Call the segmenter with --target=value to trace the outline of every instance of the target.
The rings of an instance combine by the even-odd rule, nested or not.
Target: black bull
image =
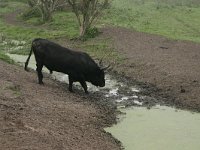
[[[73,92],[72,87],[73,82],[79,81],[84,90],[86,94],[87,92],[88,94],[86,81],[91,82],[93,85],[103,87],[105,86],[105,76],[104,71],[107,67],[103,68],[99,67],[95,62],[88,54],[83,52],[73,51],[69,49],[52,42],[45,39],[37,39],[33,40],[30,53],[26,61],[25,65],[25,69],[27,72],[27,68],[29,60],[31,56],[32,52],[34,52],[35,57],[39,84],[43,84],[43,80],[42,82],[43,77],[42,70],[43,66],[50,70],[50,74],[53,71],[61,72],[67,74],[68,74],[69,80],[69,91]]]

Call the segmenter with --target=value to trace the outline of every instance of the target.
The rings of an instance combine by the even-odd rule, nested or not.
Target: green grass
[[[99,59],[97,60],[103,59],[104,62],[116,64],[123,63],[124,58],[123,55],[121,55],[112,48],[108,46],[111,41],[111,39],[100,39],[96,40],[94,39],[90,39],[84,42],[75,47],[83,49],[84,51],[88,53],[94,58]]]
[[[0,60],[2,60],[10,64],[14,64],[14,61],[8,56],[4,53],[0,51]]]
[[[2,14],[15,11],[16,10],[18,9],[16,8],[24,7],[24,4],[20,2],[11,2],[4,1],[0,2],[0,14]]]
[[[30,47],[26,47],[28,48],[24,48],[19,50],[13,50],[8,53],[12,54],[24,55],[28,55],[30,52]]]
[[[200,35],[199,37],[200,29],[200,0],[122,0],[113,0],[111,8],[106,10],[102,18],[101,19],[101,23],[128,28],[138,31],[143,32],[154,34],[162,35],[172,39],[188,40],[196,42],[200,42]]]
[[[10,25],[5,23],[3,19],[4,18],[0,18],[0,33],[2,33],[8,39],[23,40],[28,41],[32,41],[32,39],[40,37],[41,38],[53,39],[55,38],[62,37],[66,36],[66,32],[60,30],[52,29],[50,30],[45,28],[37,27],[23,27],[15,25]],[[24,26],[26,26],[25,24]]]
[[[1,13],[0,22],[0,33],[6,36],[7,39],[23,40],[30,41],[34,38],[40,37],[43,38],[49,38],[49,39],[58,37],[65,36],[65,33],[61,32],[63,31],[55,30],[49,30],[44,28],[38,27],[39,28],[35,27],[32,28],[28,27],[22,27],[15,25],[10,25],[5,23],[2,16],[5,13],[11,12],[15,10],[13,8],[17,7],[19,8],[24,7],[24,3],[14,2],[9,2],[7,7],[4,7],[0,9],[0,15]]]
[[[51,31],[48,33],[52,34],[52,32],[56,32],[58,37],[62,37],[64,36],[70,39],[71,38],[78,36],[78,26],[77,21],[74,14],[71,12],[65,12],[57,11],[53,16],[53,21],[45,23],[45,24],[42,23],[41,18],[37,17],[30,18],[26,20],[26,23],[29,24],[34,25],[39,28],[42,26],[42,27],[47,29],[47,31]],[[53,37],[51,38],[56,38],[54,37]]]

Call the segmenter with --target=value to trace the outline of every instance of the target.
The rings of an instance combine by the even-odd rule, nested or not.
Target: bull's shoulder
[[[43,42],[44,44],[45,39],[39,38],[35,38],[32,42],[32,46],[38,46],[42,44]]]
[[[37,38],[33,40],[32,43],[33,46],[40,46],[44,48],[44,47],[47,48],[51,48],[49,47],[56,48],[60,48],[61,46],[57,44],[46,39],[38,38]]]
[[[89,54],[85,52],[79,51],[74,51],[75,53],[83,57],[87,58],[91,58]]]

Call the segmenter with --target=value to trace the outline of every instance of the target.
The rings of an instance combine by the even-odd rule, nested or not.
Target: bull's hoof
[[[68,90],[72,93],[73,93],[75,92],[71,89]]]
[[[44,82],[39,82],[40,85],[44,85]]]
[[[29,69],[25,68],[23,69],[28,72],[29,72]]]
[[[85,91],[85,94],[89,94],[89,92],[87,91]]]

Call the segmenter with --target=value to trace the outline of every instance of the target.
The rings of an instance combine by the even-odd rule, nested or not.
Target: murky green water
[[[149,110],[143,107],[135,107],[132,109],[121,109],[121,111],[127,113],[118,124],[110,128],[106,128],[106,131],[111,133],[116,138],[121,141],[126,150],[200,150],[200,113],[193,113],[186,111],[178,110],[168,107],[164,107],[158,106]]]

